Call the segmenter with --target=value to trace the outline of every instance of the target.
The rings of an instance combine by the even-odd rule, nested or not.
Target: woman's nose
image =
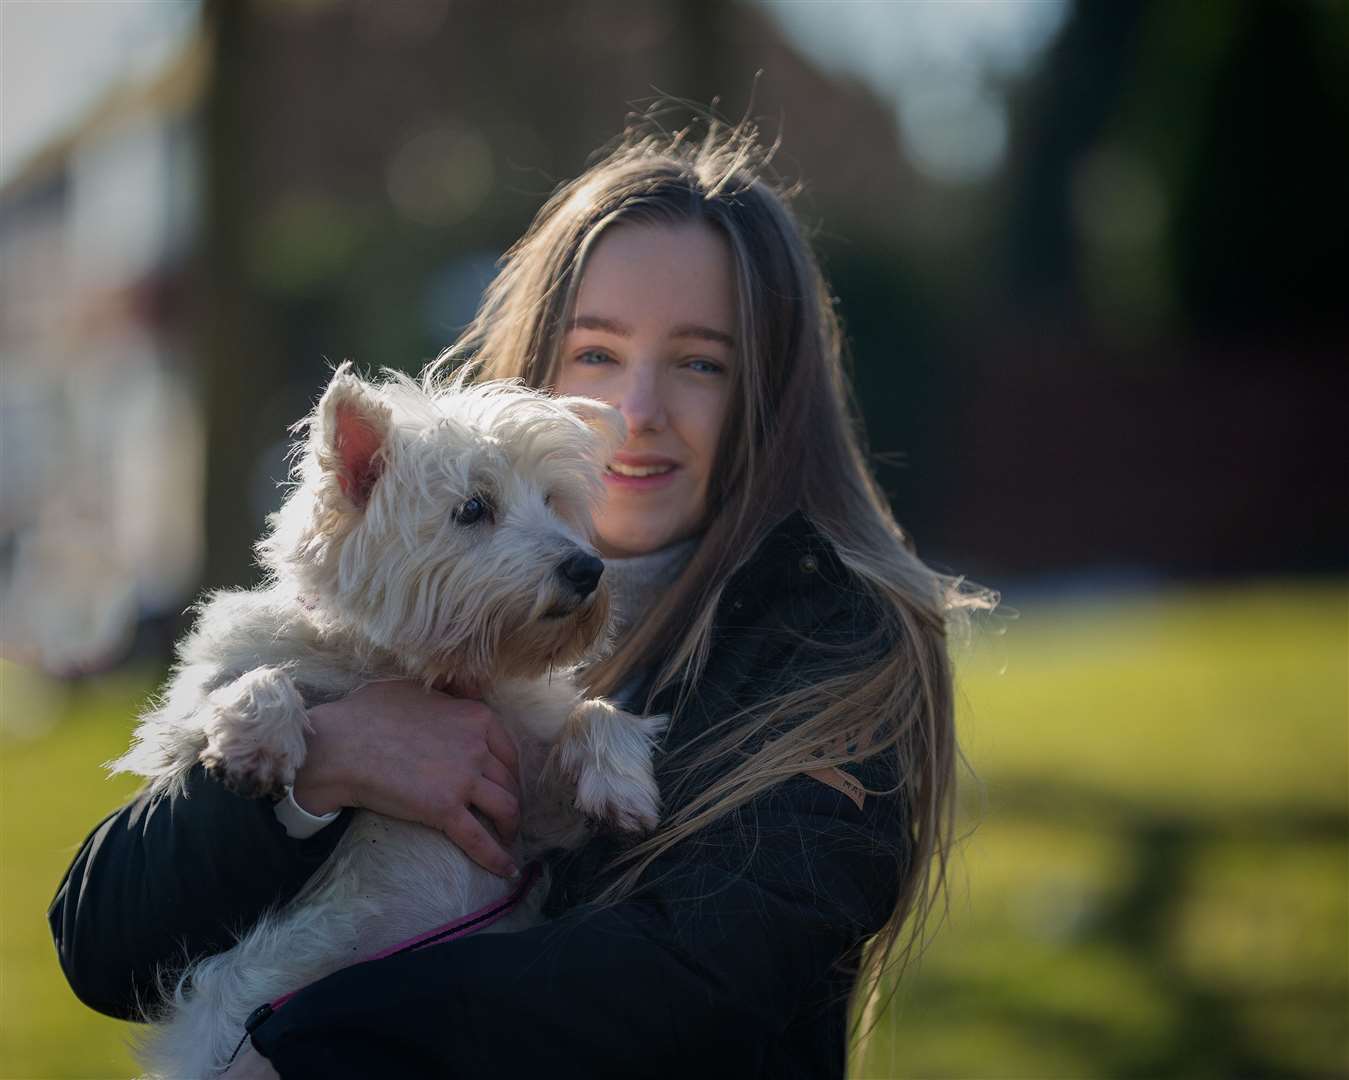
[[[616,402],[627,423],[630,435],[640,431],[653,431],[662,429],[666,422],[665,407],[658,378],[654,372],[630,369],[622,387],[621,399]]]

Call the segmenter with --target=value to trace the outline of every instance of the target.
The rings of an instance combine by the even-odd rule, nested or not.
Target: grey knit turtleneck
[[[610,591],[612,636],[617,640],[633,625],[641,620],[654,604],[662,591],[671,585],[686,565],[697,544],[696,537],[644,555],[624,558],[606,557],[604,576]],[[639,705],[631,699],[643,684],[645,671],[632,671],[611,699],[622,707],[637,709]]]
[[[663,590],[669,587],[683,570],[697,545],[697,538],[691,538],[647,554],[630,557],[605,557],[603,579],[609,588],[612,614],[611,632],[615,638],[620,637],[649,611]]]

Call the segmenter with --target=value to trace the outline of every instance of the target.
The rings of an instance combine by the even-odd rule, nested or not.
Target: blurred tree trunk
[[[729,94],[734,94],[736,101],[747,95],[747,88],[724,86],[725,70],[722,57],[728,22],[723,5],[714,0],[679,0],[676,23],[681,52],[685,60],[686,87],[680,91],[698,106],[707,107],[714,98],[720,98],[724,108]]]
[[[1068,306],[1076,303],[1077,274],[1071,190],[1074,166],[1097,140],[1115,112],[1131,77],[1139,29],[1149,6],[1141,0],[1122,0],[1118,3],[1077,5],[1065,30],[1029,89],[1020,164],[1010,181],[1012,193],[1008,245],[1008,277],[1026,298]]]
[[[251,548],[258,528],[248,498],[255,466],[268,435],[254,423],[260,405],[269,399],[276,375],[269,352],[259,340],[261,314],[247,287],[247,195],[242,180],[248,152],[246,97],[248,56],[258,25],[253,0],[208,0],[204,22],[212,39],[214,59],[204,107],[204,240],[206,297],[205,339],[201,344],[207,432],[207,463],[204,583],[211,587],[248,583],[251,577]]]

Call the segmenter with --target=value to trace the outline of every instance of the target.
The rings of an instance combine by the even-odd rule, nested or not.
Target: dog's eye
[[[462,525],[471,525],[488,515],[488,506],[482,498],[475,496],[468,500],[458,508],[454,515],[455,522]]]

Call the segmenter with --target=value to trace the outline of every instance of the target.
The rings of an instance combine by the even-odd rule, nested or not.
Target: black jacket
[[[614,906],[594,906],[615,841],[602,837],[554,866],[550,922],[521,933],[482,935],[345,969],[301,991],[254,1032],[254,1043],[286,1079],[382,1074],[475,1077],[718,1075],[773,1078],[842,1076],[844,1070],[848,995],[859,944],[885,922],[896,901],[908,838],[900,798],[868,795],[862,808],[819,780],[796,775],[694,837],[648,872],[635,894]],[[197,773],[185,798],[137,799],[101,823],[77,855],[52,904],[50,921],[64,972],[81,1001],[109,1015],[136,1019],[138,1002],[153,1001],[155,970],[224,948],[267,907],[292,897],[339,840],[344,820],[301,842],[286,837],[267,802],[239,799]],[[873,611],[831,550],[800,514],[779,524],[726,588],[705,672],[675,716],[657,770],[667,808],[714,777],[689,774],[681,750],[719,719],[776,691],[856,666],[867,652],[886,646]],[[855,772],[872,790],[895,787],[894,761],[877,757]],[[655,711],[670,711],[680,696],[674,687],[655,699]]]

